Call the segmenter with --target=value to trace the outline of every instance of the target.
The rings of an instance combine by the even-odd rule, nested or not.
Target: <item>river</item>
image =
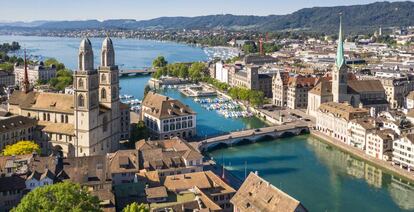
[[[414,211],[414,186],[377,168],[355,158],[339,150],[324,143],[306,136],[301,136],[240,146],[225,148],[210,152],[211,156],[215,158],[218,163],[224,163],[229,170],[240,178],[244,178],[244,164],[246,160],[248,171],[258,171],[259,175],[299,200],[312,211]],[[169,62],[205,61],[208,57],[203,50],[197,47],[174,43],[131,39],[113,39],[116,53],[116,60],[121,68],[132,69],[151,66],[151,62],[156,56],[161,55],[165,56]],[[44,57],[54,57],[73,70],[77,62],[77,50],[80,42],[80,38],[67,38],[8,36],[0,36],[0,43],[6,42],[17,41],[33,55],[40,55]],[[197,132],[200,137],[231,131],[264,126],[265,124],[256,118],[240,119],[227,119],[212,111],[208,111],[202,108],[190,98],[183,96],[177,90],[168,89],[159,92],[177,99],[187,104],[197,112]],[[133,95],[137,98],[142,99],[144,88],[150,77],[136,77],[120,78],[121,94]],[[95,64],[99,61],[98,57],[102,40],[101,38],[91,38],[95,55]]]

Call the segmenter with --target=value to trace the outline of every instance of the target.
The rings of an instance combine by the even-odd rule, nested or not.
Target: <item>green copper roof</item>
[[[336,58],[336,65],[338,69],[342,67],[343,66],[345,62],[344,53],[343,40],[342,23],[342,17],[340,17],[340,23],[338,39],[337,55]]]

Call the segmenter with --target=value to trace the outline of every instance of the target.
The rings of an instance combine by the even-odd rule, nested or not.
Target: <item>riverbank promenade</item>
[[[390,162],[377,159],[365,154],[365,152],[361,150],[345,144],[339,141],[327,136],[320,132],[314,130],[310,130],[311,135],[328,144],[336,147],[348,153],[357,157],[370,163],[378,166],[392,173],[407,179],[411,181],[412,182],[414,182],[414,173],[411,172],[411,173],[398,167],[392,165]]]

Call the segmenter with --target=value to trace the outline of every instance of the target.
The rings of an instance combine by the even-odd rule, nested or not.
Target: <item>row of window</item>
[[[178,121],[190,119],[194,119],[193,118],[192,116],[187,116],[189,117],[175,118],[176,119],[172,118],[174,119],[163,120],[163,123],[166,123]]]
[[[188,128],[192,128],[193,126],[193,122],[194,121],[190,120],[187,122],[185,121],[174,124],[175,123],[168,124],[164,124],[163,129],[164,132],[172,131],[177,130]]]

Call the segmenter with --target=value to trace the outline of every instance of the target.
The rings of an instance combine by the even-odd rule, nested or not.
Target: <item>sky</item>
[[[288,14],[303,8],[319,6],[336,6],[345,5],[364,4],[376,2],[372,0],[0,0],[1,12],[0,17],[0,21],[23,21],[46,20],[77,20],[96,19],[100,20],[115,19],[131,19],[144,20],[158,17],[171,16],[194,16],[218,14],[257,15],[265,16],[263,15],[275,14],[279,15]]]

